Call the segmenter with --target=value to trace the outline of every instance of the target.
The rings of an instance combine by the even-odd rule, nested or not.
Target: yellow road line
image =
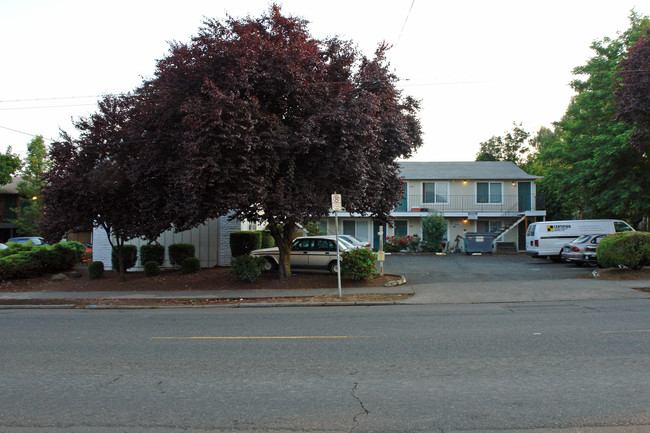
[[[601,331],[599,332],[605,334],[620,333],[645,333],[650,332],[650,330],[625,330],[621,331]]]
[[[361,337],[347,336],[192,336],[190,337],[152,337],[152,339],[167,339],[190,340],[242,340],[265,339],[338,339],[359,338]]]

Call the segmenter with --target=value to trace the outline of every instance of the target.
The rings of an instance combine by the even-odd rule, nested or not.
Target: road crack
[[[361,411],[356,414],[353,418],[353,423],[349,433],[351,433],[357,428],[359,423],[358,418],[363,415],[368,415],[370,412],[366,408],[361,400],[356,394],[357,389],[358,385],[358,382],[354,382],[353,388],[351,392],[352,397],[357,401],[361,409]]]

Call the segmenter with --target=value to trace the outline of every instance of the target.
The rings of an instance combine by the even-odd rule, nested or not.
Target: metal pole
[[[378,232],[379,238],[379,251],[383,253],[383,240],[384,236],[383,229],[383,225],[381,225]],[[384,277],[384,262],[380,260],[380,276]]]
[[[339,244],[339,235],[338,214],[336,210],[335,212],[336,238],[337,260],[337,270],[338,284],[338,288],[339,298],[343,297],[342,296],[341,281],[340,255]]]

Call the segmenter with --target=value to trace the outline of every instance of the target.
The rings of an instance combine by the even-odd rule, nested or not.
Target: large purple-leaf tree
[[[617,118],[635,127],[630,137],[630,144],[636,148],[647,159],[646,153],[650,146],[650,28],[646,28],[645,32],[641,35],[638,41],[630,48],[627,58],[620,61],[617,69],[620,81],[615,94],[617,106]]]
[[[287,278],[290,274],[289,252],[292,233],[297,224],[328,216],[332,192],[342,193],[346,210],[387,221],[391,210],[402,197],[403,189],[395,159],[409,157],[421,143],[421,129],[417,117],[418,103],[410,98],[403,98],[395,86],[397,79],[390,71],[385,57],[388,47],[380,45],[372,59],[361,57],[350,43],[335,38],[322,41],[311,38],[304,20],[283,16],[279,7],[273,6],[262,18],[229,19],[224,22],[209,20],[189,44],[174,44],[169,55],[159,62],[154,78],[138,88],[141,138],[148,142],[150,160],[160,159],[159,167],[172,164],[184,202],[174,204],[178,212],[172,219],[175,227],[187,228],[230,211],[237,218],[267,223],[280,250],[280,277]]]

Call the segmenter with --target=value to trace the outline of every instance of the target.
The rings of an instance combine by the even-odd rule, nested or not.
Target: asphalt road
[[[0,310],[0,429],[3,433],[230,432],[490,432],[529,429],[535,433],[553,431],[608,433],[650,432],[650,300],[464,305],[245,309],[69,310]]]
[[[385,272],[405,275],[408,281],[413,284],[468,282],[495,281],[520,281],[543,280],[555,280],[571,278],[580,278],[588,275],[595,269],[588,266],[580,267],[567,263],[554,263],[547,259],[536,259],[523,254],[515,255],[492,255],[488,254],[480,255],[452,254],[443,256],[418,254],[408,255],[387,255],[385,265]]]

